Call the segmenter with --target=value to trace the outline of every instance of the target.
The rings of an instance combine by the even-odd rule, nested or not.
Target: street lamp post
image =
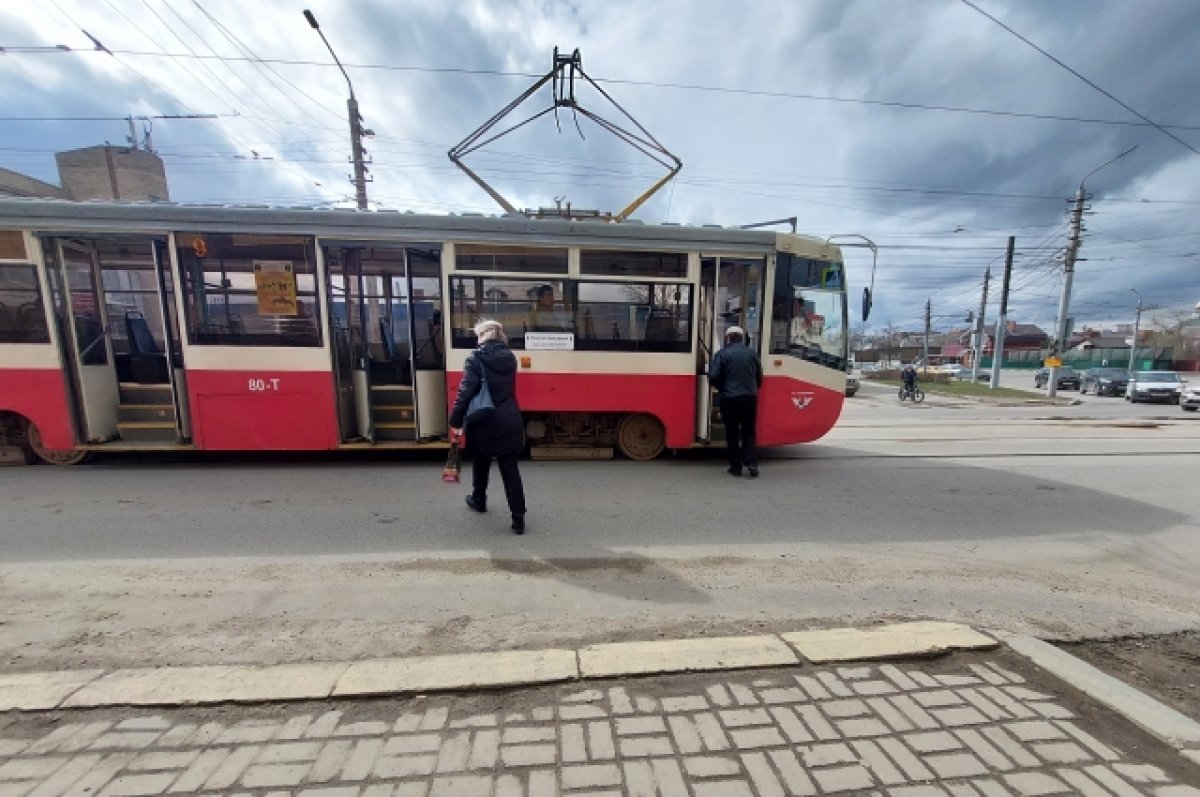
[[[1075,265],[1081,244],[1082,220],[1086,195],[1085,182],[1090,177],[1136,149],[1138,145],[1134,145],[1085,175],[1079,184],[1071,217],[1071,234],[1064,260],[1064,275],[1062,291],[1060,298],[1056,336],[1056,355],[1060,363],[1067,350],[1069,328],[1069,306]],[[1057,390],[1058,370],[1060,366],[1051,366],[1049,376],[1048,397],[1056,397]]]
[[[359,211],[368,209],[366,187],[366,175],[367,171],[364,159],[363,137],[373,135],[372,131],[364,129],[352,83],[346,71],[321,30],[315,17],[310,10],[305,9],[303,13],[310,26],[317,31],[347,81],[349,89],[349,97],[347,102],[354,172],[353,182],[355,186],[356,204]]]

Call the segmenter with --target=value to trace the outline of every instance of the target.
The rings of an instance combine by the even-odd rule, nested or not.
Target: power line
[[[1200,151],[1159,124],[1151,120],[1059,59],[1054,56],[996,18],[981,9],[970,0],[960,0],[966,5],[993,22],[1047,58],[1073,75],[1093,89],[1105,96],[1136,116],[1148,125],[1153,127],[1194,153],[1200,155]]]
[[[615,78],[596,78],[596,83],[763,97],[767,98],[865,105],[902,109],[1053,121],[1128,127],[1154,127],[1159,129],[1200,130],[1200,126],[1175,124],[1162,125],[1146,120],[1142,122],[956,106],[900,101],[882,100],[734,87],[711,86],[699,84],[647,81]],[[543,75],[538,74],[504,70],[361,63],[344,63],[346,69],[398,71],[437,74],[538,78]],[[176,53],[123,49],[111,51],[132,56],[259,61],[264,64],[299,66],[336,67],[331,62],[298,59],[195,55]],[[87,53],[88,51],[69,48],[40,50],[33,54]]]
[[[193,114],[156,114],[152,115],[134,114],[122,116],[32,116],[0,117],[0,122],[29,122],[96,121],[127,121],[131,118],[138,120],[206,119],[231,118],[241,116],[236,113],[195,113]],[[22,150],[24,151],[35,152],[44,150]]]

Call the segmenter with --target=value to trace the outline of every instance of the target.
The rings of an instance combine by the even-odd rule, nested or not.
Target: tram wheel
[[[90,452],[76,448],[64,450],[51,449],[45,446],[42,440],[40,432],[36,425],[30,424],[28,428],[28,440],[30,449],[35,453],[40,460],[48,464],[66,466],[80,464],[89,458]]]
[[[648,414],[632,414],[624,417],[618,425],[617,434],[618,448],[625,457],[636,461],[648,461],[657,458],[665,449],[665,429],[658,419]]]

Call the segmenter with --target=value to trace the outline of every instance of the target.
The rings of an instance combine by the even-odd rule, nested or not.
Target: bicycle
[[[915,403],[923,402],[925,395],[924,391],[915,385],[912,387],[902,386],[898,392],[898,397],[901,402],[907,399]]]

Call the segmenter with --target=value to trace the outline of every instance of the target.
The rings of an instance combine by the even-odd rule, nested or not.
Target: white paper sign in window
[[[563,350],[570,351],[574,350],[575,334],[569,333],[527,332],[524,337],[525,350]]]

